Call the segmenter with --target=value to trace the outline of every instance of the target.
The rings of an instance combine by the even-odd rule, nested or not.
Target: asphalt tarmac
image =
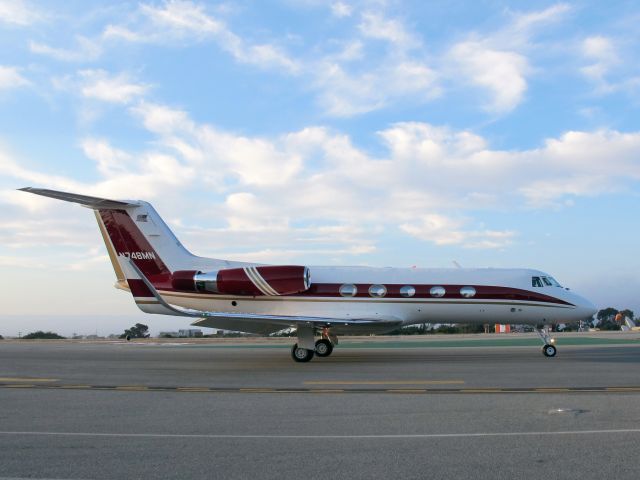
[[[544,358],[538,346],[473,346],[473,340],[455,347],[381,342],[341,344],[330,357],[305,364],[294,364],[285,345],[169,344],[145,343],[0,342],[0,478],[283,478],[296,475],[308,478],[593,478],[640,479],[637,446],[640,440],[640,340],[630,336],[628,341],[609,344],[561,345],[556,358]]]

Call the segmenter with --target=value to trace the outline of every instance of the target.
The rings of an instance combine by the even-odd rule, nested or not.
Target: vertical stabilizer
[[[93,210],[117,279],[117,287],[130,290],[139,307],[144,311],[150,313],[166,313],[163,306],[159,304],[129,263],[133,262],[138,270],[158,289],[171,289],[172,271],[192,269],[196,267],[205,267],[227,262],[197,257],[188,252],[151,205],[143,201],[121,201],[57,191],[28,187],[20,190],[56,199],[80,204]]]

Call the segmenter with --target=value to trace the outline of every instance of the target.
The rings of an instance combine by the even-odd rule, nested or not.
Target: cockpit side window
[[[535,276],[533,277],[532,278],[532,286],[538,288],[544,287],[541,280],[540,277]]]
[[[548,286],[553,286],[552,282],[546,277],[542,277],[542,279],[545,285]]]

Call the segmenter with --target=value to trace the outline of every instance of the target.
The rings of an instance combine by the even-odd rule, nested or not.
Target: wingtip
[[[17,189],[17,190],[22,191],[29,192],[34,188],[32,187],[25,187],[21,188]]]

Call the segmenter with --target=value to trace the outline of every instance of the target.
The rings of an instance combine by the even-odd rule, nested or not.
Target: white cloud
[[[20,70],[18,67],[14,67],[4,66],[0,65],[0,90],[16,88],[29,85],[30,83],[27,79],[20,74]]]
[[[169,0],[161,7],[156,7],[149,5],[141,5],[141,9],[144,15],[150,18],[153,23],[168,28],[176,35],[205,35],[214,34],[222,32],[225,28],[221,22],[206,14],[204,6],[195,4],[189,1],[177,0]]]
[[[351,6],[344,2],[338,1],[331,4],[330,8],[333,15],[339,18],[343,18],[351,16],[353,10]]]
[[[24,269],[42,269],[47,268],[47,264],[32,258],[28,258],[11,256],[0,256],[0,266],[5,267],[14,267]]]
[[[545,9],[523,13],[519,12],[511,14],[511,21],[509,25],[501,31],[495,33],[494,36],[495,41],[513,47],[521,48],[527,46],[531,37],[535,34],[535,30],[561,21],[572,9],[571,5],[564,3],[558,3]]]
[[[76,36],[76,46],[70,49],[58,48],[38,42],[32,41],[29,44],[30,51],[33,53],[47,56],[60,61],[71,62],[83,62],[96,60],[102,53],[102,46],[96,41],[83,36]]]
[[[412,102],[424,103],[440,95],[442,90],[438,82],[438,73],[427,62],[418,37],[407,28],[401,20],[387,17],[383,11],[368,11],[363,13],[357,26],[358,37],[342,42],[336,42],[339,46],[339,51],[326,53],[317,60],[313,60],[304,64],[303,72],[312,79],[312,87],[316,92],[318,105],[330,116],[349,117],[385,108],[395,103]],[[386,43],[386,48],[380,48],[379,39]]]
[[[275,44],[250,42],[236,34],[221,20],[207,13],[205,7],[190,1],[178,0],[170,0],[158,6],[143,3],[140,7],[140,18],[130,27],[119,25],[108,25],[103,32],[102,36],[104,40],[116,39],[134,42],[169,44],[199,42],[211,39],[217,42],[221,49],[232,55],[236,61],[268,69],[283,69],[290,73],[296,73],[299,69],[299,64]]]
[[[188,117],[185,112],[154,104],[145,103],[133,109],[133,112],[141,118],[143,124],[150,130],[166,138],[168,145],[182,153],[187,152],[191,159],[201,164],[207,161],[216,167],[224,166],[227,174],[248,185],[280,185],[286,182],[300,170],[301,159],[298,154],[280,150],[271,142],[267,140],[233,135],[208,126],[197,127]],[[219,184],[222,180],[222,176],[216,175],[213,167],[211,173],[207,178]],[[182,136],[181,142],[176,140]]]
[[[404,49],[420,45],[420,43],[413,34],[409,33],[402,22],[400,20],[387,18],[379,12],[366,12],[362,14],[362,20],[358,27],[364,36],[380,40],[384,40],[400,48]]]
[[[164,135],[179,134],[183,132],[191,132],[195,127],[194,123],[189,119],[187,112],[168,107],[168,106],[146,102],[142,102],[132,108],[132,112],[137,115],[142,119],[144,127],[150,131],[157,134]]]
[[[251,138],[220,131],[208,125],[196,125],[185,112],[158,105],[148,105],[135,111],[147,128],[159,135],[160,142],[181,155],[185,152],[184,161],[197,166],[200,179],[216,187],[224,199],[217,210],[231,230],[275,231],[294,236],[296,231],[288,219],[321,224],[328,222],[348,228],[365,226],[394,227],[414,236],[437,243],[489,248],[507,245],[517,237],[515,232],[472,226],[472,220],[460,218],[460,212],[508,206],[515,208],[538,208],[560,204],[576,197],[598,195],[621,188],[640,177],[640,133],[625,134],[613,131],[569,132],[559,138],[548,140],[541,148],[522,151],[492,150],[484,138],[469,131],[455,131],[418,122],[396,124],[379,133],[389,153],[382,157],[373,157],[353,145],[349,137],[320,127],[312,127],[271,139]]]
[[[118,39],[130,42],[137,42],[141,43],[150,42],[152,38],[148,38],[145,34],[138,32],[133,31],[124,26],[118,25],[114,25],[109,24],[105,28],[102,34],[102,38],[107,40],[112,39]]]
[[[43,19],[44,15],[33,5],[23,0],[0,0],[0,22],[3,22],[20,26],[28,26]]]
[[[429,214],[421,217],[414,223],[400,225],[401,229],[411,235],[422,240],[429,241],[439,245],[455,245],[462,244],[468,247],[475,248],[494,248],[505,247],[511,243],[515,233],[511,231],[473,230],[467,230],[463,228],[466,222],[437,214]]]
[[[133,116],[156,138],[144,152],[128,152],[115,147],[106,139],[86,138],[80,146],[101,177],[95,183],[82,183],[63,177],[54,177],[28,168],[9,155],[0,155],[0,175],[48,187],[114,198],[146,198],[159,201],[163,209],[178,212],[176,205],[185,203],[190,192],[198,191],[198,201],[209,206],[201,214],[215,221],[216,228],[205,232],[187,228],[188,237],[207,252],[256,252],[268,247],[274,252],[284,252],[293,241],[303,246],[300,251],[335,251],[345,255],[372,251],[381,232],[400,232],[435,244],[482,248],[504,247],[518,240],[517,232],[479,224],[474,218],[478,211],[500,208],[512,210],[561,206],[578,197],[600,195],[627,188],[640,180],[640,132],[623,133],[615,131],[571,132],[548,140],[538,148],[518,151],[492,149],[486,139],[472,132],[416,122],[396,123],[378,133],[386,150],[375,156],[353,144],[350,136],[322,127],[310,127],[269,138],[241,135],[194,121],[187,112],[144,101],[129,108]],[[225,241],[204,241],[206,232]],[[0,197],[6,203],[15,204],[15,198],[7,195]]]
[[[640,78],[635,57],[624,50],[615,39],[600,35],[594,35],[583,40],[580,46],[580,52],[587,64],[580,68],[580,72],[594,85],[595,94],[604,95],[618,92],[635,93],[640,91]]]
[[[423,63],[406,60],[395,60],[388,62],[381,62],[381,66],[359,72],[350,71],[340,62],[327,61],[318,65],[317,70],[317,75],[314,85],[318,92],[318,102],[330,116],[347,117],[377,110],[386,107],[392,102],[413,101],[425,102],[440,95],[441,90],[437,83],[437,73]]]
[[[80,91],[83,96],[88,98],[92,98],[106,102],[113,103],[127,104],[137,97],[143,96],[149,89],[148,85],[133,82],[126,73],[122,73],[115,75],[111,75],[103,70],[83,70],[78,73],[82,87]]]
[[[589,79],[597,84],[599,89],[603,92],[611,91],[612,87],[606,79],[612,68],[616,66],[620,61],[618,54],[611,39],[603,36],[593,36],[585,39],[582,44],[582,52],[585,58],[592,63],[581,68],[581,72]]]
[[[129,166],[134,163],[132,156],[124,151],[112,147],[109,142],[103,139],[91,138],[87,138],[81,142],[82,149],[86,157],[96,162],[97,170],[105,177],[112,177],[118,175],[125,174]]]
[[[489,90],[491,97],[490,101],[484,105],[486,109],[495,113],[505,113],[514,109],[522,100],[527,87],[526,75],[530,70],[526,57],[515,52],[496,50],[480,42],[469,41],[455,45],[450,52],[450,57],[457,65],[457,70],[464,79],[475,85]]]
[[[602,36],[594,36],[586,38],[583,42],[583,51],[585,56],[593,58],[600,61],[608,60],[616,62],[618,61],[617,54],[613,45],[613,42],[609,38]]]
[[[523,101],[528,86],[527,78],[534,70],[527,55],[534,47],[531,42],[536,30],[561,20],[571,9],[568,4],[560,3],[542,10],[523,13],[512,13],[510,22],[503,28],[484,35],[473,33],[466,39],[451,46],[444,58],[444,67],[454,84],[476,86],[490,93],[488,101],[482,102],[485,110],[495,114],[505,114],[513,110]]]

